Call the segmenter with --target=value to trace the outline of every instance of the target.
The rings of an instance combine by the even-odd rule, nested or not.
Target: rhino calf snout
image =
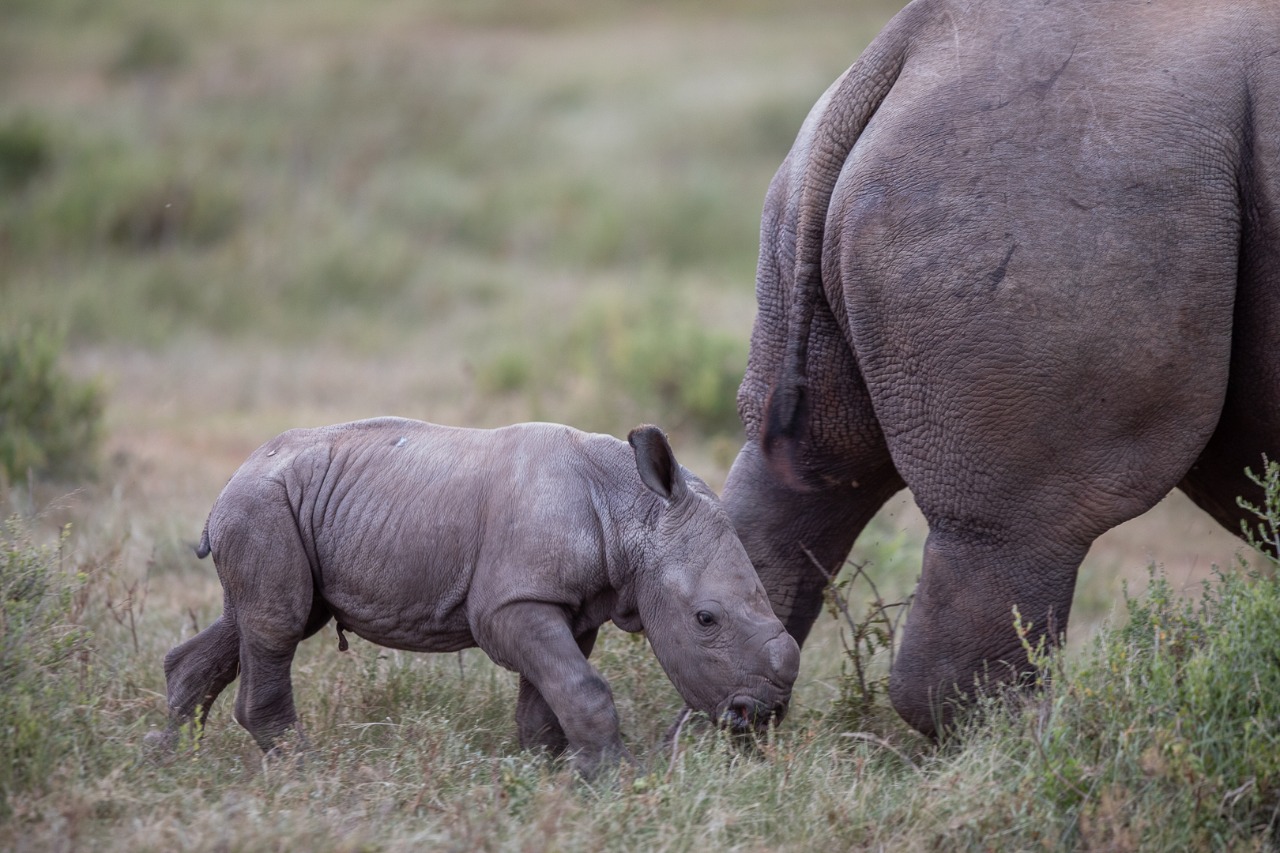
[[[792,685],[798,676],[800,656],[799,645],[791,635],[784,632],[766,644],[766,649],[769,662],[774,672],[774,678],[777,683]]]
[[[495,430],[456,429],[395,417],[284,432],[258,449],[232,477],[211,510],[196,556],[212,556],[224,586],[226,610],[213,625],[171,651],[165,662],[170,727],[148,742],[172,743],[181,725],[203,722],[220,691],[239,678],[235,717],[268,753],[285,737],[300,742],[289,671],[297,644],[336,618],[340,645],[348,633],[384,646],[408,651],[444,652],[479,646],[497,663],[521,675],[516,715],[522,745],[571,756],[584,776],[626,758],[610,687],[587,660],[603,623],[646,633],[664,668],[687,701],[749,728],[782,718],[798,666],[798,650],[771,610],[762,585],[714,492],[677,463],[663,432],[649,425],[633,430],[627,442],[554,424],[522,424]]]
[[[730,700],[718,720],[721,725],[737,733],[744,733],[752,731],[760,731],[772,724],[780,723],[785,716],[788,708],[789,700],[779,700],[771,705],[752,697],[740,696]]]
[[[798,673],[799,646],[789,634],[782,632],[763,645],[763,657],[769,664],[762,681],[757,687],[735,691],[711,716],[718,724],[736,732],[759,731],[784,720],[789,707],[791,688]]]

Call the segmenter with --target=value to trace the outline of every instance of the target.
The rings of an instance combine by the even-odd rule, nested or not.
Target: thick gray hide
[[[577,768],[587,775],[625,756],[609,686],[587,661],[600,625],[610,620],[628,632],[643,629],[665,670],[687,703],[738,729],[764,725],[784,714],[798,666],[798,647],[772,612],[762,585],[712,491],[678,465],[661,430],[644,426],[632,432],[631,444],[553,424],[524,424],[491,431],[450,428],[405,419],[384,418],[285,433],[256,450],[225,487],[209,515],[200,554],[212,553],[224,591],[224,613],[213,625],[165,656],[171,726],[157,740],[172,741],[177,727],[207,713],[218,693],[240,674],[235,716],[265,751],[297,725],[289,671],[297,644],[331,621],[374,644],[411,651],[450,652],[478,645],[498,663],[521,674],[516,718],[523,745],[574,754]]]
[[[728,478],[723,499],[785,625],[802,642],[821,609],[825,578],[808,556],[833,569],[845,558],[858,532],[892,494],[908,486],[929,524],[919,584],[893,669],[890,693],[896,709],[921,732],[936,733],[978,677],[1019,678],[1029,667],[1012,619],[1012,607],[1052,641],[1066,628],[1078,566],[1097,535],[1149,509],[1176,486],[1230,530],[1240,530],[1239,494],[1258,504],[1263,495],[1242,473],[1280,449],[1280,1],[1259,0],[917,0],[902,11],[815,106],[770,187],[763,214],[757,285],[759,311],[739,400],[748,438]]]

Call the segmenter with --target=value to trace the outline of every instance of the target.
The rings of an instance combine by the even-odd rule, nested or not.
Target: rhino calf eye
[[[697,611],[696,618],[699,624],[704,627],[708,627],[716,623],[714,615],[707,611]]]

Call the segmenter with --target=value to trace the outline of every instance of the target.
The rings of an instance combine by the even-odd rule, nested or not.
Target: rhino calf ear
[[[629,432],[628,440],[635,452],[637,469],[642,481],[649,489],[668,501],[679,501],[687,492],[687,487],[673,452],[663,431],[654,425],[642,425]]]

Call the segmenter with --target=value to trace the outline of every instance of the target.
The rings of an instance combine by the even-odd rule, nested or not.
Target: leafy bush
[[[892,641],[894,625],[874,584],[866,617],[851,616],[846,585],[871,582],[860,570],[832,589],[832,609],[847,620],[846,661],[839,698],[824,720],[845,729],[870,728],[847,736],[879,747],[902,763],[913,784],[926,793],[930,818],[922,845],[954,849],[985,848],[995,836],[1010,848],[1117,849],[1266,849],[1280,837],[1280,581],[1274,573],[1251,572],[1242,560],[1238,573],[1218,573],[1197,598],[1185,598],[1152,566],[1149,587],[1140,597],[1125,590],[1121,623],[1101,630],[1076,660],[1024,641],[1027,658],[1043,672],[1036,689],[981,699],[957,736],[915,766],[893,742],[904,743],[885,714],[883,675],[873,666]],[[1280,533],[1280,466],[1268,462],[1257,481],[1266,499],[1254,509],[1253,541],[1273,544]],[[897,797],[883,813],[863,815],[861,822],[903,826],[912,822],[913,800]],[[1013,612],[1010,619],[1025,639],[1032,628]]]
[[[1280,498],[1280,462],[1268,459],[1264,453],[1262,459],[1263,463],[1262,474],[1256,474],[1247,467],[1245,471],[1246,477],[1262,490],[1262,505],[1257,505],[1240,496],[1237,500],[1239,506],[1255,518],[1252,527],[1247,520],[1241,520],[1241,534],[1253,547],[1266,557],[1273,566],[1280,567],[1280,525],[1276,521]]]
[[[574,313],[567,332],[503,346],[477,362],[475,374],[478,388],[491,394],[528,394],[533,411],[540,413],[542,396],[571,398],[571,404],[558,406],[556,417],[587,429],[618,434],[645,420],[675,431],[689,430],[710,438],[736,437],[740,430],[735,397],[746,363],[746,341],[707,325],[678,291],[666,289],[641,297],[602,288]]]
[[[529,387],[533,380],[533,369],[527,356],[517,351],[506,351],[499,354],[479,368],[477,372],[477,381],[482,389],[491,393],[510,393],[523,390]]]
[[[103,402],[97,385],[73,380],[57,367],[62,342],[55,334],[39,329],[27,328],[16,333],[0,332],[0,475],[15,480],[29,475],[76,476],[91,473],[94,467],[100,437]]]
[[[125,189],[125,193],[105,209],[105,236],[112,245],[134,249],[150,249],[181,242],[194,246],[208,245],[221,240],[233,230],[238,214],[236,202],[216,189],[187,180],[172,178],[156,182],[141,182]]]
[[[839,578],[831,578],[825,594],[829,614],[843,622],[840,638],[844,654],[838,697],[828,715],[829,720],[844,729],[858,729],[883,723],[889,710],[887,704],[889,676],[898,629],[910,603],[910,597],[888,603],[867,570],[868,566],[849,560]],[[863,616],[857,617],[850,606],[851,592],[861,581],[870,591]],[[885,656],[889,663],[882,666]]]
[[[1050,749],[1045,762],[1058,768],[1054,775],[1042,778],[1041,787],[1054,786],[1071,801],[1088,788],[1109,793],[1110,806],[1093,797],[1079,802],[1081,819],[1096,830],[1120,817],[1126,824],[1170,811],[1169,820],[1147,818],[1150,830],[1169,847],[1217,847],[1226,839],[1266,829],[1274,833],[1280,801],[1280,604],[1280,585],[1265,576],[1221,575],[1196,602],[1178,597],[1163,577],[1154,576],[1144,599],[1126,598],[1128,624],[1098,640],[1080,673],[1071,681],[1061,719],[1045,739]],[[1125,813],[1109,813],[1117,803],[1126,803]]]

